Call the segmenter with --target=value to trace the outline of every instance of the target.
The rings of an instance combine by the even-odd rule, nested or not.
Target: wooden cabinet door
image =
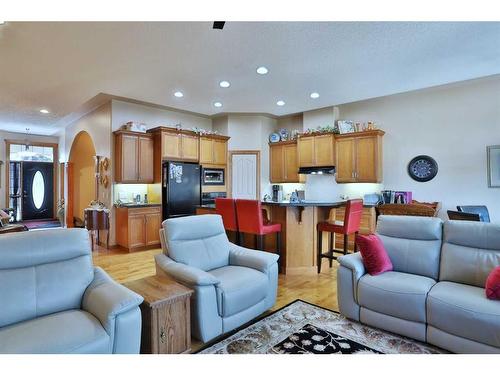
[[[160,243],[159,231],[161,226],[161,215],[157,212],[153,213],[145,214],[145,240],[146,246],[156,245]]]
[[[163,132],[161,136],[161,140],[162,158],[165,159],[181,159],[181,139],[179,135],[174,133]]]
[[[213,164],[222,165],[226,165],[227,163],[227,142],[223,140],[215,139],[213,141]]]
[[[308,137],[299,137],[297,143],[297,148],[299,163],[299,167],[308,167],[315,165],[314,155],[315,157],[314,146],[314,139],[313,135]]]
[[[138,137],[134,135],[123,134],[120,136],[121,142],[121,155],[118,155],[121,171],[121,175],[120,182],[136,182],[139,177],[138,169],[139,151],[139,141]]]
[[[200,164],[213,164],[214,155],[213,144],[213,140],[208,138],[200,138],[199,143],[200,150],[199,152]]]
[[[337,139],[335,149],[336,147],[336,180],[338,183],[355,182],[355,178],[354,174],[355,170],[355,140],[352,138],[344,138],[340,139]]]
[[[356,139],[356,176],[356,182],[372,182],[374,183],[379,181],[378,170],[378,164],[379,160],[378,151],[378,137],[364,137]]]
[[[314,156],[315,166],[335,166],[334,153],[334,138],[332,134],[326,134],[322,135],[314,136]]]
[[[188,160],[199,161],[199,139],[197,136],[193,136],[184,134],[181,134],[181,156],[183,160]]]
[[[154,140],[150,137],[139,137],[139,154],[138,158],[139,182],[144,183],[152,183],[154,179],[154,170],[153,166],[154,156]]]
[[[128,244],[130,249],[136,248],[138,247],[142,247],[146,245],[145,222],[145,214],[131,215],[129,211],[128,223],[129,239]]]
[[[284,182],[285,178],[284,177],[284,160],[283,145],[274,145],[270,147],[270,179],[271,183],[277,183]]]
[[[297,157],[297,144],[289,144],[283,146],[283,153],[284,169],[283,167],[284,173],[284,181],[289,182],[299,182],[298,166]]]

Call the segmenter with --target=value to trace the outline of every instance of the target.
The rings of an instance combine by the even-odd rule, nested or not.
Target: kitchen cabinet
[[[380,130],[372,130],[374,131],[359,132],[350,134],[336,135],[336,181],[339,183],[377,183],[382,182],[382,138],[385,133]]]
[[[145,206],[134,207],[129,206],[127,207],[116,207],[116,238],[117,244],[131,251],[159,245],[160,243],[159,233],[162,219],[160,206]]]
[[[115,155],[114,159],[115,171],[115,182],[122,183],[152,183],[154,178],[153,173],[153,160],[154,146],[153,137],[149,134],[125,131],[118,131],[113,133],[115,134]]]
[[[297,143],[294,141],[289,141],[287,142],[282,142],[270,144],[270,177],[271,183],[299,182],[303,182],[302,176],[298,174]]]
[[[200,138],[199,145],[200,149],[199,153],[200,157],[200,164],[205,165],[216,165],[225,166],[227,163],[227,142],[230,137],[218,136],[204,136]]]
[[[181,159],[185,161],[199,161],[199,137],[196,135],[180,134],[181,143],[181,147],[180,151]]]
[[[334,149],[335,145],[335,141],[333,133],[327,133],[325,134],[300,136],[297,141],[297,145],[298,161],[299,167],[310,167],[333,166],[335,165],[335,154]]]
[[[198,152],[199,144],[198,136],[193,132],[189,132],[193,134],[188,134],[173,131],[161,131],[161,145],[160,149],[162,158],[166,160],[199,161],[199,156]]]

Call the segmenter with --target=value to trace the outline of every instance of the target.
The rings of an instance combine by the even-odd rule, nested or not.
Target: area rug
[[[48,219],[50,220],[39,220],[27,221],[21,222],[30,230],[41,229],[54,228],[61,227],[61,224],[59,220],[52,220]]]
[[[297,299],[292,303],[273,313],[223,338],[198,352],[202,354],[335,354],[424,354],[447,353],[444,350],[407,338],[374,328],[348,319],[333,311]]]

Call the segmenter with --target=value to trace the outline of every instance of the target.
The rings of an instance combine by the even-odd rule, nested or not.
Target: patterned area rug
[[[304,354],[308,353],[341,354],[373,354],[377,353],[396,354],[423,354],[446,353],[444,350],[407,338],[386,332],[348,319],[335,312],[298,300],[281,309],[222,339],[199,352],[201,354]]]

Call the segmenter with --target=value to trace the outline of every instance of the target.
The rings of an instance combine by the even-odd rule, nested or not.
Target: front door
[[[46,219],[50,219],[54,217],[53,207],[54,203],[54,194],[53,163],[49,162],[40,162],[24,161],[22,164],[23,183],[22,212],[22,220]]]

